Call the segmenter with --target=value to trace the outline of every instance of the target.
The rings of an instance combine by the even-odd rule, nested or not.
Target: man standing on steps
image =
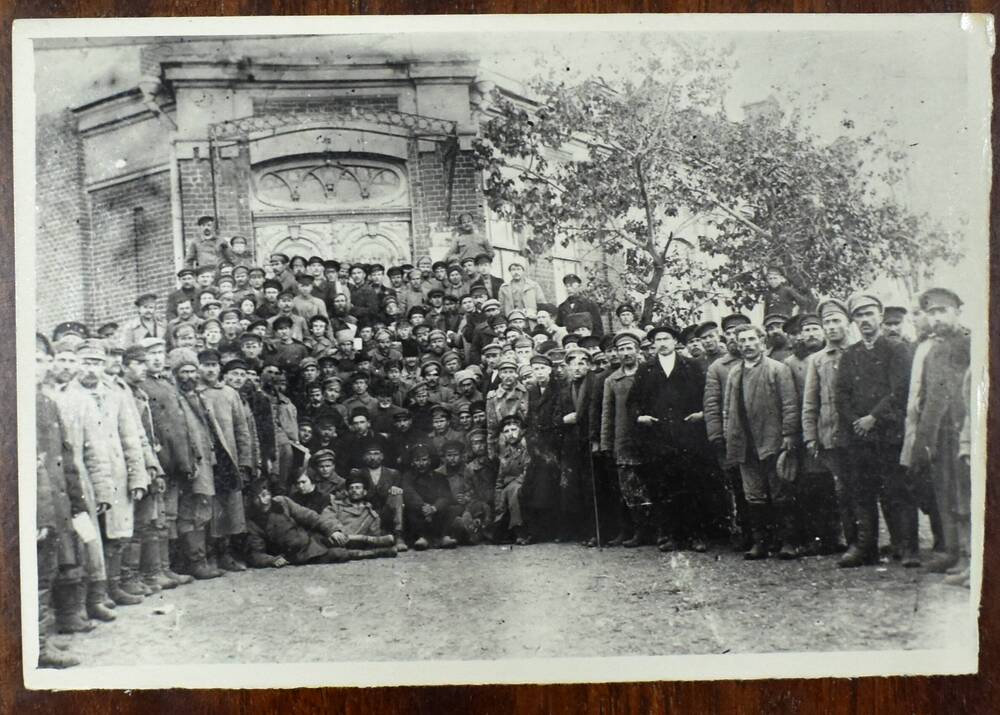
[[[841,567],[853,567],[878,563],[878,504],[881,499],[886,520],[893,520],[901,542],[898,547],[904,567],[920,566],[917,538],[917,514],[915,501],[898,461],[903,439],[903,428],[910,367],[910,354],[904,343],[881,335],[882,302],[870,294],[858,294],[849,299],[849,312],[863,339],[845,349],[840,361],[837,381],[836,402],[840,428],[846,436],[845,473],[847,490],[853,497],[857,527],[856,540],[838,562]]]

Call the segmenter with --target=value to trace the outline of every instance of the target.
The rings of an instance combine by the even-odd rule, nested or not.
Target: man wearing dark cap
[[[451,491],[448,481],[440,472],[435,471],[436,456],[430,446],[424,443],[419,443],[410,448],[409,465],[403,476],[404,508],[408,537],[415,539],[412,546],[419,551],[429,548],[454,548],[458,542],[449,535],[457,529],[464,531],[464,526],[460,520],[462,510]]]
[[[475,257],[475,268],[478,276],[473,282],[473,286],[480,285],[486,291],[488,298],[499,299],[499,291],[504,282],[503,279],[492,274],[493,250],[481,253]]]
[[[920,295],[920,308],[927,315],[934,337],[932,345],[923,362],[922,373],[916,387],[920,395],[919,410],[916,416],[914,440],[909,457],[909,469],[914,474],[929,473],[942,523],[944,553],[938,555],[926,566],[929,571],[937,573],[948,571],[956,585],[968,585],[971,530],[970,526],[971,488],[969,464],[959,458],[959,436],[965,416],[965,402],[970,399],[963,381],[970,364],[970,335],[959,323],[962,302],[958,295],[946,288],[930,288]]]
[[[612,371],[604,382],[602,393],[601,428],[601,451],[609,455],[617,471],[619,502],[624,511],[619,517],[621,529],[620,534],[609,541],[609,545],[620,544],[627,547],[634,547],[649,543],[652,538],[650,512],[651,502],[641,476],[642,457],[639,446],[635,441],[635,427],[628,408],[628,400],[639,365],[639,348],[642,333],[626,330],[615,335],[614,344],[621,366]]]
[[[790,316],[797,312],[810,311],[815,302],[807,292],[799,291],[788,282],[784,269],[776,265],[766,267],[765,276],[767,287],[763,299],[765,315],[772,313],[778,313]]]
[[[603,320],[598,306],[592,301],[582,296],[581,292],[583,288],[582,280],[576,274],[568,274],[562,279],[568,296],[558,307],[555,321],[557,325],[565,326],[570,314],[586,313],[591,316],[591,330],[593,335],[604,336]]]
[[[197,227],[196,236],[188,239],[187,247],[185,253],[185,266],[190,267],[210,265],[216,265],[220,259],[219,243],[216,234],[216,222],[213,216],[203,215],[197,219],[196,225]]]
[[[52,342],[55,343],[65,336],[70,335],[74,335],[84,339],[89,337],[89,331],[84,323],[79,321],[66,321],[57,325],[53,331]]]
[[[327,316],[327,309],[324,301],[313,295],[315,277],[308,274],[302,274],[296,277],[298,292],[293,299],[293,311],[307,321],[317,315]]]
[[[836,403],[836,387],[839,362],[848,343],[850,322],[847,306],[839,300],[829,299],[819,303],[817,310],[824,331],[825,345],[806,361],[806,373],[803,388],[802,427],[805,450],[818,458],[833,476],[836,493],[839,526],[847,544],[856,542],[856,521],[852,494],[847,490],[845,479],[845,437],[840,429]]]
[[[698,341],[703,354],[702,358],[703,366],[706,371],[711,364],[726,355],[728,351],[718,324],[713,321],[705,321],[698,325],[694,334]]]
[[[690,358],[704,361],[704,353],[702,349],[700,340],[695,336],[698,326],[693,324],[686,327],[681,331],[679,338],[680,345],[683,346],[683,354]]]
[[[301,320],[300,316],[280,315],[272,319],[271,326],[276,338],[272,344],[274,351],[273,360],[284,370],[297,370],[302,360],[309,356],[309,348],[298,339],[294,337],[294,318]]]
[[[771,313],[766,315],[763,320],[763,327],[766,334],[767,356],[774,360],[781,362],[792,353],[788,338],[784,331],[784,326],[791,316],[781,313]]]
[[[293,295],[297,292],[297,284],[294,273],[289,267],[289,258],[286,253],[272,253],[268,260],[274,280],[280,282],[282,291],[287,291]]]
[[[135,305],[137,309],[137,315],[124,322],[121,328],[121,347],[126,348],[136,344],[144,338],[151,337],[157,337],[164,338],[166,334],[166,324],[155,316],[155,309],[157,297],[154,293],[144,293],[135,300]]]
[[[841,529],[833,475],[817,453],[808,449],[802,441],[796,447],[798,474],[794,487],[795,491],[794,504],[799,525],[798,544],[806,555],[830,554],[845,550],[840,541]],[[791,370],[799,400],[799,411],[803,410],[808,367],[812,357],[825,347],[824,329],[820,317],[812,313],[798,313],[787,322],[784,331],[793,338],[793,353],[783,361]]]
[[[190,300],[193,306],[196,299],[198,290],[195,271],[192,268],[186,267],[177,272],[177,277],[179,281],[179,287],[167,296],[166,305],[166,316],[168,320],[178,317],[176,307],[178,301],[184,299]]]
[[[662,552],[683,548],[685,541],[695,551],[706,551],[706,529],[710,515],[706,496],[708,492],[704,483],[707,452],[703,422],[704,373],[699,362],[676,353],[679,330],[667,324],[653,328],[647,335],[656,349],[656,359],[639,367],[627,401],[629,416],[635,427],[634,439],[642,448],[640,453],[646,466],[646,485],[652,500],[658,534],[657,542]]]
[[[441,446],[442,463],[438,470],[448,481],[451,490],[462,510],[461,519],[464,529],[456,531],[456,535],[465,543],[478,543],[491,523],[493,488],[492,483],[489,493],[484,501],[477,489],[478,485],[472,478],[473,474],[468,470],[465,458],[466,449],[464,440],[458,436],[445,441]]]
[[[246,532],[242,489],[252,481],[254,464],[250,429],[246,410],[238,391],[220,381],[221,369],[218,352],[203,349],[198,355],[201,384],[196,392],[211,419],[215,465],[214,470],[215,488],[210,534],[214,541],[218,567],[227,571],[243,571],[246,567],[235,558],[233,537]]]
[[[626,303],[618,306],[615,311],[619,326],[619,333],[626,330],[636,329],[637,315],[635,306]]]
[[[903,438],[903,428],[911,359],[906,346],[881,334],[882,304],[878,298],[864,293],[851,297],[848,307],[853,321],[861,335],[861,340],[845,349],[839,364],[836,388],[836,401],[840,428],[845,437],[846,457],[844,475],[847,491],[852,494],[857,523],[856,538],[839,562],[841,567],[854,567],[878,563],[878,506],[880,499],[891,534],[895,533],[894,551],[901,556],[904,566],[920,566],[917,539],[917,512],[913,495],[898,462]]]
[[[403,476],[398,470],[385,466],[385,444],[380,439],[367,439],[360,446],[362,464],[357,470],[367,482],[367,497],[380,518],[382,531],[393,534],[395,549],[400,553],[408,550],[404,537],[403,496]]]
[[[907,311],[906,307],[896,306],[885,306],[883,313],[882,332],[885,337],[909,342],[903,335],[903,325]]]

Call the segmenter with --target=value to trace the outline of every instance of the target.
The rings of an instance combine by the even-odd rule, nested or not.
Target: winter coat
[[[555,323],[559,326],[564,326],[569,315],[577,313],[590,313],[592,321],[592,334],[599,337],[604,335],[603,317],[597,304],[590,300],[579,296],[570,296],[558,306],[555,318]]]
[[[252,445],[247,416],[248,412],[245,408],[239,394],[232,388],[223,384],[199,386],[198,392],[208,409],[217,429],[217,435],[221,441],[221,445],[234,464],[239,467],[253,467]]]
[[[323,519],[329,521],[335,531],[339,531],[348,536],[378,536],[382,535],[381,526],[381,520],[379,514],[368,501],[353,502],[346,498],[334,498],[321,515]]]
[[[137,344],[142,340],[148,337],[154,337],[165,339],[167,335],[167,326],[165,322],[158,319],[154,319],[145,323],[141,322],[138,316],[125,320],[120,329],[120,346],[124,349]]]
[[[734,367],[742,360],[738,357],[727,353],[711,362],[707,368],[703,402],[704,417],[707,439],[711,442],[724,439],[723,422],[722,418],[723,410],[723,404],[728,377]]]
[[[554,416],[554,411],[559,401],[558,397],[561,381],[552,377],[543,393],[539,384],[532,384],[528,391],[529,403],[526,436],[531,462],[521,493],[521,504],[527,508],[543,510],[554,506],[558,497],[559,481],[559,458],[561,443],[561,424],[557,427]]]
[[[747,462],[747,449],[752,445],[755,449],[758,459],[764,460],[781,452],[784,437],[795,437],[799,434],[800,415],[797,394],[790,369],[785,365],[764,356],[758,364],[749,368],[742,362],[734,367],[728,378],[723,409],[723,421],[726,444],[726,461],[729,466]],[[742,387],[749,424],[744,425],[738,410],[739,391]]]
[[[36,394],[36,430],[38,478],[36,528],[48,527],[52,532],[48,538],[57,540],[58,564],[64,570],[82,565],[80,546],[71,522],[73,515],[87,512],[84,489],[60,411],[54,400],[39,390]]]
[[[488,393],[486,401],[487,429],[487,442],[489,455],[495,458],[497,454],[501,423],[505,417],[516,414],[525,422],[528,414],[528,390],[518,381],[508,392],[499,387]]]
[[[166,376],[156,376],[150,375],[140,383],[140,387],[148,397],[148,406],[155,438],[154,445],[161,468],[171,478],[184,479],[195,471],[198,461],[205,457],[197,450],[196,441],[191,434],[183,403],[183,398],[172,381]]]
[[[327,541],[337,529],[338,525],[325,508],[321,514],[298,504],[288,497],[274,495],[269,509],[265,513],[256,507],[247,522],[247,547],[250,565],[255,567],[272,566],[278,555],[284,556],[291,564],[303,564],[326,553],[330,547]]]
[[[905,344],[880,336],[869,350],[861,341],[846,348],[839,364],[836,395],[836,402],[841,433],[846,435],[847,446],[864,443],[886,446],[898,446],[902,444],[906,399],[910,375],[910,354]],[[865,437],[857,436],[851,427],[856,420],[869,414],[876,418],[875,428]]]
[[[803,442],[817,441],[823,449],[833,449],[843,445],[836,405],[836,385],[843,348],[829,345],[810,356],[806,362],[806,372],[803,390],[802,422]]]
[[[537,304],[546,302],[542,287],[534,280],[527,278],[523,278],[516,283],[510,282],[502,284],[499,289],[498,299],[501,305],[501,313],[506,316],[516,309],[524,311],[527,317],[533,319],[537,312]]]
[[[963,391],[963,382],[970,363],[970,337],[964,333],[958,333],[936,340],[924,360],[921,379],[920,400],[911,463],[928,464],[933,458],[956,459],[959,436],[965,420],[967,398]]]
[[[635,440],[635,423],[629,420],[628,398],[635,379],[635,373],[626,375],[623,369],[619,368],[610,374],[604,383],[601,416],[601,450],[612,454],[615,463],[621,465],[635,465],[641,463],[641,456]]]
[[[102,381],[93,389],[88,389],[76,383],[84,395],[95,402],[97,406],[99,438],[106,444],[112,487],[110,508],[104,515],[105,536],[109,539],[131,538],[133,534],[134,508],[131,491],[138,488],[148,490],[150,482],[143,451],[139,417],[127,386]]]
[[[640,446],[642,455],[646,461],[678,456],[703,457],[707,452],[704,426],[699,421],[684,422],[687,415],[703,411],[705,376],[698,362],[677,353],[672,373],[667,377],[657,357],[639,367],[626,403],[629,413],[629,421],[634,427],[634,438]],[[640,425],[637,418],[643,415],[655,417],[658,421],[650,425]]]

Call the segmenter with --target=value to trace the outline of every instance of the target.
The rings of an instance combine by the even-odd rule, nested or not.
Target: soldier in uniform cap
[[[698,325],[694,334],[698,340],[703,354],[702,360],[703,366],[706,370],[714,362],[727,354],[727,348],[718,324],[713,321],[705,321]]]
[[[501,542],[506,541],[503,535],[508,529],[514,534],[517,545],[525,545],[532,542],[531,534],[525,521],[521,505],[521,491],[530,462],[529,453],[524,434],[524,420],[520,414],[515,413],[504,416],[500,423],[500,437],[498,441],[498,469],[495,493],[493,523],[490,530],[494,539]]]
[[[704,354],[701,345],[700,340],[696,337],[697,325],[693,324],[684,328],[680,333],[679,342],[684,349],[684,354],[689,358],[701,360]]]
[[[67,321],[58,324],[53,331],[52,342],[55,343],[65,336],[70,335],[74,335],[80,338],[85,339],[89,337],[89,332],[85,324],[79,321]]]
[[[185,254],[185,266],[189,267],[211,265],[217,264],[221,258],[218,239],[216,233],[216,222],[214,216],[204,215],[197,219],[197,235],[188,242]]]
[[[616,307],[615,314],[619,323],[619,332],[630,329],[633,329],[636,325],[637,316],[635,307],[630,304],[623,304]]]
[[[498,385],[487,393],[486,403],[488,446],[488,451],[491,458],[498,458],[498,450],[502,420],[509,415],[518,414],[523,420],[528,414],[528,396],[527,389],[518,379],[518,366],[515,360],[510,358],[501,358],[496,367]]]
[[[856,538],[839,562],[842,567],[855,567],[878,562],[878,505],[880,500],[893,542],[893,549],[902,559],[904,566],[920,566],[917,538],[917,512],[913,495],[898,461],[903,438],[904,419],[911,358],[906,346],[881,334],[882,304],[878,298],[864,293],[852,296],[848,306],[851,318],[861,334],[861,340],[845,349],[839,363],[836,385],[836,401],[840,430],[845,436],[845,453],[844,478],[846,490],[852,495],[856,522]]]
[[[196,273],[191,267],[186,267],[179,270],[176,274],[180,284],[178,288],[170,293],[167,297],[166,306],[166,315],[169,320],[177,317],[177,312],[176,307],[178,302],[182,300],[190,300],[193,306],[197,298],[198,288],[196,284]]]
[[[425,550],[430,547],[439,548],[454,548],[458,543],[451,535],[457,530],[464,532],[465,528],[460,519],[462,510],[451,491],[447,478],[435,469],[438,457],[427,443],[417,443],[410,449],[409,464],[403,476],[404,508],[408,536],[414,539],[412,546],[417,550]]]
[[[510,280],[499,287],[498,298],[500,300],[502,313],[506,315],[515,310],[522,310],[528,319],[535,319],[538,303],[544,303],[546,299],[542,288],[538,282],[525,276],[525,264],[519,260],[514,260],[509,265]]]

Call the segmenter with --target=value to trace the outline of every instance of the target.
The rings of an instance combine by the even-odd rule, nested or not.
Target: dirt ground
[[[744,652],[913,649],[946,647],[955,636],[968,605],[969,591],[940,584],[940,577],[890,563],[859,569],[837,569],[834,557],[748,562],[728,550],[663,554],[652,548],[595,550],[567,544],[543,544],[524,547],[481,546],[401,555],[397,558],[341,564],[254,570],[187,586],[152,597],[140,605],[117,609],[118,619],[89,634],[72,637],[71,652],[88,665],[117,665],[441,659],[738,653]]]

